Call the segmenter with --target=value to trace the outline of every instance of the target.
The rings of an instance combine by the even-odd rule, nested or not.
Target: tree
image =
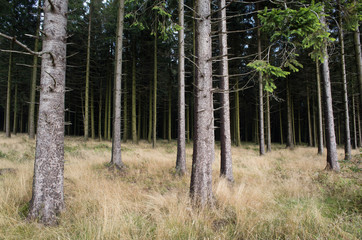
[[[350,133],[349,106],[348,102],[347,83],[347,77],[345,59],[344,35],[344,34],[342,18],[342,9],[341,5],[340,0],[337,1],[337,2],[339,10],[339,36],[341,51],[341,63],[342,71],[343,93],[343,100],[344,108],[345,122],[344,126],[345,148],[345,160],[350,160],[351,158],[351,140]]]
[[[229,88],[229,82],[228,61],[227,38],[226,15],[226,7],[225,0],[220,0],[219,3],[219,46],[221,58],[220,65],[220,73],[221,77],[220,80],[221,100],[221,122],[220,131],[221,153],[221,167],[220,172],[221,176],[225,177],[229,182],[233,182],[232,164],[231,147],[230,120]]]
[[[178,131],[177,146],[177,150],[176,171],[183,176],[186,172],[186,154],[185,143],[186,139],[185,134],[185,73],[184,38],[184,0],[179,0],[178,2],[179,20],[179,24],[180,28],[178,36],[179,57],[178,74],[179,91],[178,96]]]
[[[29,219],[39,219],[40,222],[46,225],[53,225],[57,223],[57,216],[64,208],[64,199],[63,186],[64,178],[63,174],[64,170],[64,104],[65,82],[66,58],[66,37],[68,2],[67,0],[46,0],[43,7],[44,13],[44,25],[43,29],[44,35],[43,42],[42,55],[41,77],[39,111],[35,161],[34,166],[33,189],[32,198],[30,202]]]
[[[210,61],[212,52],[211,29],[211,12],[210,8],[211,0],[196,0],[196,59],[196,73],[194,109],[194,137],[192,169],[190,189],[190,195],[194,204],[198,206],[205,206],[213,203],[212,182],[212,164],[214,160],[214,125],[213,108],[212,85],[212,62]]]
[[[11,136],[10,113],[11,114],[10,110],[11,104],[11,90],[12,76],[13,54],[14,53],[10,52],[9,55],[8,74],[7,85],[7,89],[6,108],[6,121],[5,119],[6,125],[5,131],[6,133],[6,137],[10,138]],[[14,50],[13,49],[13,45],[14,45],[13,41],[11,42],[10,51]]]
[[[117,26],[116,49],[115,70],[114,93],[114,101],[113,110],[114,114],[113,119],[113,126],[112,149],[112,153],[111,164],[116,166],[117,168],[121,169],[124,165],[122,161],[121,154],[121,91],[122,69],[122,61],[123,39],[123,34],[124,12],[124,0],[119,0],[118,13]]]

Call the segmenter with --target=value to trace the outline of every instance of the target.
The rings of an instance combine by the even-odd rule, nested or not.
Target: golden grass
[[[174,168],[176,157],[176,142],[159,141],[155,150],[146,142],[135,145],[128,143],[123,144],[122,158],[128,168],[122,173],[108,169],[105,164],[109,162],[111,155],[111,143],[91,140],[85,143],[81,138],[66,138],[65,147],[65,193],[66,209],[60,218],[60,224],[56,227],[45,227],[33,222],[27,222],[24,217],[31,194],[31,189],[35,142],[28,140],[26,135],[18,135],[6,140],[4,134],[0,134],[0,168],[15,168],[17,173],[0,176],[0,239],[358,239],[362,238],[361,227],[361,181],[360,166],[355,162],[362,160],[358,156],[354,163],[344,163],[341,175],[323,171],[325,164],[325,156],[317,156],[315,148],[299,147],[291,152],[275,144],[274,151],[260,158],[256,146],[248,143],[239,148],[233,147],[233,167],[235,182],[232,186],[219,176],[220,149],[216,148],[216,159],[213,165],[214,193],[217,201],[214,208],[197,211],[190,205],[188,195],[191,165],[192,145],[187,146],[188,175],[179,178],[175,173]],[[343,149],[339,149],[339,153],[343,158]]]

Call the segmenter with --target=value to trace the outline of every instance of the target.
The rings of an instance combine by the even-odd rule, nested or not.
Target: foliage
[[[314,59],[318,59],[323,62],[323,54],[322,50],[324,45],[335,40],[330,35],[327,26],[321,24],[320,18],[326,16],[324,13],[324,6],[321,4],[312,4],[309,6],[296,9],[287,8],[285,9],[276,8],[269,10],[266,7],[263,12],[258,15],[263,25],[262,28],[263,31],[272,33],[271,41],[281,41],[291,43],[297,46],[300,46],[304,48],[312,48],[311,57]]]
[[[254,68],[254,69],[262,74],[265,81],[265,90],[269,92],[273,92],[276,87],[274,80],[272,77],[281,77],[285,78],[286,76],[290,74],[291,73],[283,70],[282,69],[282,68],[274,66],[267,62],[263,60],[256,60],[246,65],[249,67]]]

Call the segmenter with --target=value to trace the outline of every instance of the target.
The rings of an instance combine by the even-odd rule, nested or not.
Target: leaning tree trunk
[[[178,83],[179,87],[178,96],[178,119],[177,148],[176,171],[183,176],[186,172],[186,154],[185,143],[186,139],[185,132],[185,70],[184,35],[184,0],[179,0],[178,3],[179,19],[179,23],[180,29],[178,33],[179,62],[178,69]]]
[[[29,219],[39,219],[40,222],[46,225],[53,225],[57,223],[57,216],[64,207],[64,195],[63,191],[64,171],[64,106],[65,84],[66,62],[66,37],[68,0],[46,0],[43,7],[44,13],[44,26],[43,28],[44,34],[42,54],[41,78],[38,126],[36,145],[36,153],[34,167],[33,187],[32,198],[30,202]]]
[[[344,135],[345,160],[350,160],[351,158],[351,141],[350,132],[349,113],[348,98],[347,87],[348,89],[347,82],[347,78],[345,60],[344,38],[343,27],[342,19],[342,15],[341,11],[342,11],[340,0],[338,0],[339,12],[339,33],[341,52],[341,64],[342,70],[343,92],[343,96],[344,112],[345,118],[344,131],[345,129]]]
[[[117,27],[116,50],[115,72],[114,91],[114,106],[113,110],[114,114],[113,119],[113,123],[112,146],[112,153],[111,164],[115,165],[117,168],[121,169],[124,165],[122,161],[121,154],[121,95],[122,65],[123,36],[124,11],[124,0],[119,0],[118,12]]]
[[[318,113],[318,154],[321,155],[322,155],[324,150],[323,145],[324,145],[323,136],[323,124],[322,107],[321,92],[321,88],[320,69],[319,63],[320,62],[316,61],[316,66],[317,92]]]
[[[333,108],[332,101],[331,86],[330,79],[329,62],[329,58],[327,48],[327,43],[325,39],[324,45],[322,49],[323,53],[323,73],[324,95],[325,109],[326,113],[325,117],[326,131],[326,135],[327,157],[327,169],[331,169],[338,172],[340,169],[338,161],[338,156],[337,152],[336,143],[334,123]],[[323,15],[320,20],[322,25],[326,25],[326,21]]]
[[[10,52],[9,57],[8,72],[7,91],[6,110],[6,121],[5,119],[6,125],[5,129],[6,135],[6,137],[10,138],[11,136],[10,116],[11,100],[11,89],[12,71],[12,52]],[[14,42],[12,40],[10,48],[12,51]]]
[[[230,114],[229,91],[229,80],[228,63],[227,36],[226,15],[225,0],[219,0],[219,9],[223,9],[219,13],[219,19],[220,17],[219,26],[219,46],[221,58],[220,65],[220,73],[221,77],[220,81],[221,99],[221,111],[220,115],[221,119],[220,133],[221,151],[221,165],[220,174],[224,177],[230,182],[234,182],[232,168],[231,143],[230,122]]]
[[[214,125],[212,87],[212,65],[211,56],[212,52],[211,29],[211,0],[196,0],[196,16],[196,64],[197,68],[196,72],[194,116],[194,136],[193,157],[190,190],[190,194],[193,204],[202,207],[213,203],[212,182],[212,164],[214,160]]]
[[[35,108],[36,88],[38,64],[38,56],[34,54],[33,59],[32,73],[31,82],[30,99],[28,123],[28,128],[29,136],[30,140],[35,138]],[[39,0],[38,6],[37,27],[35,36],[34,51],[36,52],[38,51],[39,43],[40,22],[40,4],[41,0]]]

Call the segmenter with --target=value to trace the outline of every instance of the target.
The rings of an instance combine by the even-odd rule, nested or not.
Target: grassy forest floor
[[[66,211],[61,215],[59,227],[44,227],[34,222],[28,223],[25,218],[31,196],[31,190],[35,143],[25,135],[18,135],[6,140],[4,133],[0,133],[0,169],[11,168],[16,171],[0,173],[0,239],[203,239],[362,239],[362,175],[361,152],[353,150],[353,160],[348,162],[342,161],[340,174],[324,171],[326,155],[318,156],[316,148],[298,147],[292,151],[284,149],[283,145],[273,145],[273,152],[262,157],[258,156],[258,146],[245,142],[240,148],[232,147],[235,184],[231,187],[227,182],[219,177],[219,146],[217,146],[213,177],[214,192],[217,202],[214,208],[201,211],[193,211],[188,198],[192,152],[192,145],[187,145],[188,176],[182,177],[176,176],[174,169],[177,149],[176,142],[159,141],[156,149],[152,149],[151,145],[145,142],[135,145],[128,143],[123,144],[123,159],[128,168],[122,173],[110,170],[106,166],[111,156],[111,143],[95,141],[84,142],[81,138],[65,138],[65,191]],[[343,159],[343,147],[339,150],[339,159]]]

